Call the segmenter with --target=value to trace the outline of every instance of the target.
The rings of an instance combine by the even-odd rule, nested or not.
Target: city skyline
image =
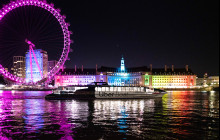
[[[140,0],[136,1],[126,0],[93,0],[82,0],[78,1],[70,0],[1,0],[0,5],[0,130],[0,140],[13,139],[89,139],[93,140],[106,139],[116,139],[140,140],[153,139],[219,139],[219,0],[210,1],[200,0],[185,0],[181,1],[175,0]]]
[[[67,21],[71,24],[70,29],[74,33],[71,38],[75,42],[71,47],[74,52],[69,54],[70,60],[65,63],[66,66],[72,68],[76,65],[79,66],[84,65],[84,67],[93,68],[97,64],[100,66],[106,66],[117,67],[120,65],[117,60],[123,55],[125,59],[127,67],[148,66],[151,64],[156,68],[164,67],[164,65],[179,67],[187,65],[197,74],[201,77],[206,72],[210,75],[219,75],[219,50],[218,13],[218,1],[204,2],[206,1],[186,1],[182,2],[168,1],[159,1],[155,2],[149,1],[139,1],[134,3],[130,1],[115,1],[107,2],[97,1],[93,2],[89,1],[64,1],[54,0],[53,3],[56,3],[56,8],[62,9],[61,13],[65,13],[67,17]],[[9,0],[5,0],[1,5],[9,3]],[[55,51],[48,54],[54,55]]]

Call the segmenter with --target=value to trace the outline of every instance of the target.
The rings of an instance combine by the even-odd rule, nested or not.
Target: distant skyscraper
[[[14,75],[18,77],[25,78],[25,57],[23,56],[14,56],[13,59],[13,66],[12,70]]]
[[[52,61],[48,61],[48,72],[49,72],[55,67],[58,62],[59,61],[54,60]]]
[[[33,53],[32,51],[31,54],[32,58],[30,61],[30,52],[29,50],[26,54],[26,82],[32,82],[36,82],[42,79],[42,78],[47,76],[48,70],[48,56],[47,52],[40,49],[36,49],[35,51],[34,49],[34,54]],[[39,67],[37,64],[35,60],[35,58],[34,56],[35,54],[37,61],[39,65]],[[31,70],[31,65],[32,67],[32,73]],[[32,66],[31,64],[32,62]],[[33,81],[32,80],[33,77]]]

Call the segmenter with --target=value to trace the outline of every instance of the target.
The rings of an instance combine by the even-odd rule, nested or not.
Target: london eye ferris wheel
[[[54,7],[54,4],[49,4],[44,0],[17,0],[11,2],[3,7],[0,11],[0,73],[5,78],[13,82],[20,84],[46,84],[50,82],[57,73],[63,67],[65,62],[68,58],[68,55],[70,51],[70,46],[73,41],[71,41],[70,36],[73,33],[68,29],[70,24],[65,22],[65,15],[61,15],[61,10]],[[26,77],[19,76],[13,73],[12,69],[14,64],[13,59],[16,56],[25,56],[25,63],[26,67],[24,68],[18,67],[26,71]],[[38,57],[44,58],[45,53],[41,53],[45,51],[50,61],[51,60],[56,60],[57,63],[49,71],[45,72],[42,68],[45,62],[38,61]],[[37,55],[42,54],[42,57]],[[39,50],[41,52],[38,54]]]

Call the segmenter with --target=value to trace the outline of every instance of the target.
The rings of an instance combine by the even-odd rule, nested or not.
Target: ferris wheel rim
[[[65,22],[65,20],[66,16],[62,15],[60,9],[56,9],[54,8],[54,4],[49,4],[45,1],[47,0],[15,0],[17,1],[13,1],[3,7],[0,11],[0,21],[1,21],[3,17],[9,13],[11,11],[17,8],[25,6],[34,6],[42,8],[49,12],[56,18],[60,25],[61,26],[64,38],[64,42],[63,51],[61,56],[58,62],[52,70],[48,72],[48,74],[46,78],[44,78],[37,82],[35,83],[44,83],[48,84],[51,80],[64,65],[64,64],[68,58],[68,55],[70,51],[70,45],[72,42],[70,38],[71,31],[68,30],[68,28],[70,25],[70,24]],[[26,84],[28,84],[25,80],[24,78],[21,78],[14,75],[9,72],[0,64],[0,74],[1,74],[6,78],[17,83]]]

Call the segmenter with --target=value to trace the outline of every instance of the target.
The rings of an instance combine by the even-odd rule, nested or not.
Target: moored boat
[[[115,86],[111,86],[107,85],[107,83],[100,82],[96,82],[88,86],[75,86],[63,87],[59,88],[53,92],[53,94],[48,95],[44,98],[49,99],[96,99],[136,99],[155,98],[162,98],[163,95],[167,93],[166,92],[162,90],[155,90],[148,87],[135,87]]]

